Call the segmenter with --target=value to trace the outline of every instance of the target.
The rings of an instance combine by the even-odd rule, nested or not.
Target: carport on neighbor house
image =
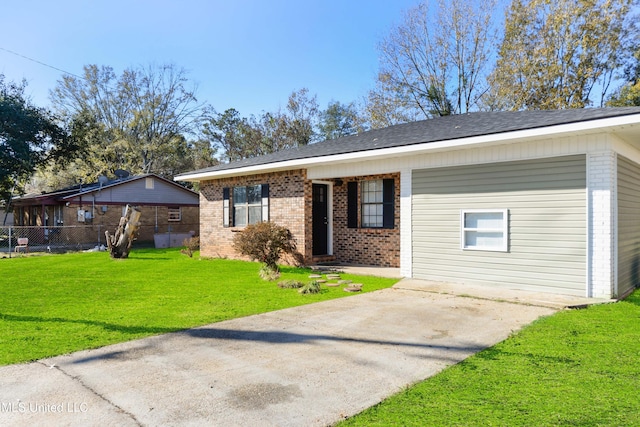
[[[299,251],[307,264],[329,260],[343,263],[398,267],[404,277],[468,284],[478,284],[600,298],[625,297],[640,281],[640,108],[472,113],[403,124],[178,175],[177,180],[200,182],[200,231],[202,256],[237,256],[232,249],[232,237],[248,223],[269,220],[289,228],[297,239]]]

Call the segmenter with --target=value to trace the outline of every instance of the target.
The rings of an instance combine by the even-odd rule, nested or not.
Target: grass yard
[[[126,260],[112,260],[107,253],[77,253],[0,259],[0,365],[23,362],[201,325],[350,295],[339,288],[324,288],[320,294],[301,295],[294,289],[280,289],[275,282],[265,282],[258,277],[259,264],[232,260],[190,258],[180,253],[178,249],[135,249]],[[352,276],[345,274],[341,277],[364,283],[363,292],[390,287],[397,279]],[[292,279],[308,282],[310,270],[283,266],[281,279]]]
[[[392,425],[415,426],[640,426],[640,401],[638,394],[640,387],[640,290],[620,303],[589,307],[583,310],[565,311],[539,320],[505,341],[470,358],[400,393],[344,422],[339,426],[388,426]]]

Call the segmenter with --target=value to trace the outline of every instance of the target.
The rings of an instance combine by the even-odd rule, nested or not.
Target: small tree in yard
[[[287,254],[292,254],[296,249],[295,241],[291,233],[287,228],[271,222],[262,222],[248,226],[234,237],[234,249],[241,254],[263,263],[266,268],[276,273],[280,271],[277,263],[282,255]]]

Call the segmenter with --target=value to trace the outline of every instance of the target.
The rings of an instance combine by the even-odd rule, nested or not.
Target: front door
[[[313,236],[313,255],[326,255],[328,251],[328,186],[324,184],[313,184],[313,202],[312,206]]]

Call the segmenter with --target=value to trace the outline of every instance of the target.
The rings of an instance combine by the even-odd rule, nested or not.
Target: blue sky
[[[244,116],[283,108],[290,92],[304,87],[317,96],[321,108],[326,108],[328,101],[335,100],[345,103],[362,98],[373,84],[378,66],[377,43],[400,22],[405,11],[418,4],[420,0],[377,0],[367,1],[335,0],[95,0],[7,0],[0,21],[0,72],[9,81],[28,80],[27,92],[37,106],[49,106],[48,93],[62,76],[61,72],[5,51],[9,50],[79,76],[85,64],[110,65],[119,74],[127,67],[152,64],[173,63],[186,69],[191,80],[197,84],[199,100],[210,104],[219,111],[234,107]]]

